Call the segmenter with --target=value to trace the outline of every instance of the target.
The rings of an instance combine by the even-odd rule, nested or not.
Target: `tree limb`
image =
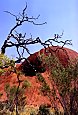
[[[36,25],[42,25],[47,23],[45,22],[39,24],[34,22],[36,20],[41,16],[39,14],[35,19],[32,15],[32,17],[28,17],[26,13],[27,7],[27,2],[25,6],[25,7],[22,12],[23,13],[19,13],[19,15],[12,14],[11,12],[5,11],[3,11],[13,16],[14,18],[15,16],[16,21],[16,25],[11,29],[8,35],[6,40],[4,42],[3,46],[1,48],[1,53],[5,53],[6,48],[11,47],[15,47],[17,51],[18,55],[18,60],[23,59],[24,55],[24,52],[26,52],[30,55],[31,54],[28,48],[26,47],[32,44],[38,44],[38,43],[44,47],[45,48],[45,52],[47,47],[51,48],[50,47],[50,46],[54,46],[53,43],[54,42],[56,42],[57,44],[61,44],[63,45],[59,48],[61,49],[66,45],[72,45],[71,40],[62,41],[58,39],[62,38],[63,34],[63,31],[61,35],[57,34],[54,34],[54,38],[50,38],[50,39],[44,41],[44,42],[38,37],[34,39],[32,38],[32,34],[30,38],[26,38],[26,32],[24,35],[21,33],[19,33],[15,30],[25,22],[28,22],[33,24]],[[58,50],[58,48],[56,48],[55,50],[49,49],[54,52]],[[19,48],[20,50],[20,47],[22,50],[21,54]],[[13,42],[11,39],[12,37],[14,40]]]

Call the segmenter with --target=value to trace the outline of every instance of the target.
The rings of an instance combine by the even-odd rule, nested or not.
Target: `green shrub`
[[[51,115],[49,109],[49,107],[48,109],[46,105],[42,105],[39,107],[39,111],[37,115]]]
[[[16,103],[18,104],[17,107],[18,107],[18,111],[20,111],[25,108],[24,107],[26,104],[26,96],[24,94],[24,88],[21,87],[19,88],[16,86],[15,85],[11,87],[8,82],[5,86],[5,90],[7,95],[8,101],[7,106],[6,104],[6,109],[12,112],[14,111]],[[28,85],[27,83],[26,87]]]
[[[43,83],[41,87],[41,92],[42,90],[43,94],[47,95],[45,94],[50,93],[50,88],[48,84],[47,83]]]
[[[9,100],[13,101],[15,99],[17,88],[16,86],[12,86],[11,88],[10,86],[9,98]]]
[[[42,73],[37,73],[36,75],[38,80],[43,83],[45,83],[45,79],[44,78],[41,74]]]
[[[0,68],[2,68],[10,66],[14,66],[15,65],[15,61],[14,60],[10,60],[10,58],[9,58],[5,55],[4,54],[0,54]]]
[[[67,110],[63,112],[68,112],[67,114],[75,111],[76,115],[77,113],[77,99],[78,101],[77,96],[78,92],[77,88],[76,84],[77,86],[78,76],[78,61],[75,62],[77,63],[72,64],[70,60],[69,61],[69,65],[66,67],[65,67],[60,63],[59,59],[54,56],[50,55],[52,56],[48,55],[50,56],[46,56],[45,59],[45,63],[47,68],[48,67],[50,73],[50,77],[49,78],[54,81],[55,85],[56,85],[60,95],[63,101],[62,104],[63,102],[63,107],[67,108],[65,109]],[[42,90],[43,92],[45,89],[44,84]],[[73,86],[71,82],[73,81]],[[57,95],[54,95],[54,99],[55,97]],[[48,89],[47,86],[46,89]],[[67,98],[68,96],[68,100]]]
[[[4,89],[7,94],[10,90],[10,84],[8,83],[6,84]]]
[[[48,94],[46,93],[50,92],[50,88],[48,84],[46,83],[45,78],[40,74],[42,73],[37,73],[36,75],[38,80],[42,83],[41,90],[42,92]]]
[[[26,88],[31,87],[31,83],[27,80],[25,80],[22,85],[22,88]]]
[[[3,75],[4,75],[5,71],[5,70],[0,68],[0,76]]]

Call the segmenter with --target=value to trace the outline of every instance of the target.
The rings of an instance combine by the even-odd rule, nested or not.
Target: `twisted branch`
[[[23,13],[19,13],[19,15],[16,15],[11,13],[7,11],[4,12],[8,13],[14,17],[15,17],[16,21],[16,25],[11,29],[8,35],[6,40],[5,40],[3,45],[1,49],[1,53],[5,53],[5,49],[9,47],[15,47],[17,51],[18,55],[16,63],[17,62],[20,62],[17,60],[19,60],[21,61],[24,57],[24,53],[27,52],[30,56],[31,54],[28,48],[26,47],[32,44],[38,44],[38,43],[44,47],[46,51],[46,49],[47,47],[54,46],[53,43],[54,42],[56,42],[57,44],[61,44],[63,45],[59,48],[62,48],[66,45],[72,45],[71,40],[61,41],[59,41],[60,37],[61,39],[63,35],[63,31],[61,35],[57,34],[54,34],[54,38],[49,39],[43,42],[39,37],[38,37],[34,39],[32,38],[32,34],[30,38],[26,38],[26,32],[24,35],[21,33],[19,33],[15,30],[25,22],[28,22],[33,24],[36,25],[41,25],[46,24],[46,22],[38,24],[34,22],[34,21],[38,19],[40,15],[38,15],[35,19],[32,15],[32,17],[28,17],[26,13],[27,7],[27,2],[25,6],[25,7],[22,12]],[[51,49],[51,51],[55,52],[56,51],[59,49],[57,48],[54,50]],[[21,54],[19,50],[21,48],[22,50]],[[11,39],[12,37],[14,40],[13,42]]]

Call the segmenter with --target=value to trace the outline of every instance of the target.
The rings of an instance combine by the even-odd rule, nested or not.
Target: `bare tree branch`
[[[20,12],[18,16],[13,14],[12,13],[8,11],[3,11],[7,13],[8,13],[13,16],[14,16],[16,20],[16,24],[10,31],[8,35],[6,40],[5,40],[3,45],[1,49],[2,53],[5,53],[5,50],[9,41],[11,37],[17,40],[19,38],[20,39],[21,38],[25,38],[25,34],[23,37],[21,33],[16,35],[15,37],[14,32],[15,30],[16,32],[16,29],[20,26],[25,22],[26,22],[26,21],[35,25],[41,25],[46,24],[46,22],[39,24],[35,23],[34,21],[38,19],[40,15],[39,14],[37,18],[34,18],[33,16],[29,18],[26,13],[27,6],[27,2],[26,5],[21,14]],[[20,37],[20,35],[21,35],[21,36]],[[8,46],[9,48],[9,45]]]
[[[24,53],[27,52],[30,56],[31,54],[28,48],[26,47],[33,44],[38,44],[38,43],[44,47],[46,52],[46,48],[49,47],[50,51],[53,51],[54,52],[58,50],[58,47],[54,50],[50,48],[50,46],[54,46],[53,43],[54,42],[56,42],[58,44],[62,44],[62,47],[61,45],[60,49],[64,47],[66,45],[72,45],[71,40],[62,41],[58,39],[62,38],[64,30],[61,35],[57,34],[54,34],[54,38],[49,39],[43,42],[44,41],[40,41],[42,40],[38,37],[34,39],[33,37],[32,39],[32,34],[30,38],[26,38],[26,32],[24,35],[21,33],[19,33],[15,30],[25,22],[28,22],[33,24],[36,25],[41,25],[46,24],[46,22],[42,23],[39,24],[34,22],[36,20],[41,16],[39,14],[35,19],[32,15],[32,17],[28,17],[26,13],[27,7],[27,2],[25,6],[25,7],[22,12],[23,13],[19,13],[19,15],[12,14],[11,12],[5,11],[5,12],[10,14],[10,15],[14,16],[16,20],[16,24],[10,31],[8,35],[6,40],[5,40],[3,45],[1,49],[1,52],[4,53],[5,53],[5,49],[9,47],[15,47],[17,51],[18,55],[18,60],[16,61],[20,60],[20,62],[23,58],[24,60]],[[21,54],[20,52],[20,47],[22,50]],[[12,37],[14,40],[13,42],[11,39]]]

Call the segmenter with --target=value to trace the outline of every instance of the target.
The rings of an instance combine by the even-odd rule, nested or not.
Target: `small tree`
[[[48,97],[50,98],[50,96],[49,95],[52,95],[55,99],[58,99],[62,106],[64,110],[64,115],[73,115],[78,114],[77,105],[78,107],[78,88],[77,84],[78,80],[78,60],[75,64],[74,62],[74,66],[72,63],[69,63],[67,67],[64,67],[60,62],[55,56],[49,55],[50,56],[45,56],[45,60],[44,61],[50,72],[50,76],[49,78],[52,83],[52,87],[53,85],[53,80],[54,82],[54,83],[56,86],[59,92],[60,96],[61,97],[58,97],[55,91],[56,91],[55,87],[53,87],[52,91],[50,88],[50,92],[49,94]],[[56,109],[56,104],[55,107]]]

